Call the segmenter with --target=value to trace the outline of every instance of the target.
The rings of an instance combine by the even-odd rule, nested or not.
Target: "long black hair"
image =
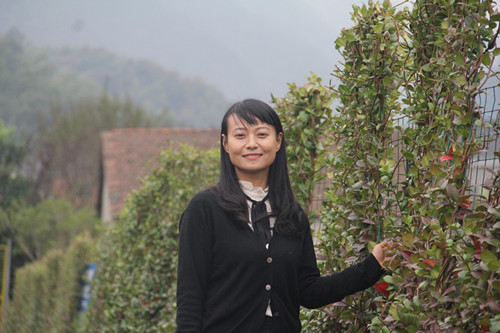
[[[296,234],[304,231],[307,222],[303,215],[304,214],[295,198],[290,182],[287,164],[285,137],[281,122],[275,110],[266,103],[256,99],[248,99],[235,103],[229,108],[224,116],[221,124],[220,149],[220,180],[213,189],[216,195],[217,200],[221,207],[236,220],[245,224],[248,223],[248,205],[229,155],[224,148],[223,136],[228,138],[228,120],[231,115],[254,126],[259,120],[274,127],[277,135],[283,133],[281,145],[272,164],[269,169],[268,180],[269,196],[273,213],[276,217],[274,229],[277,233],[286,234]]]

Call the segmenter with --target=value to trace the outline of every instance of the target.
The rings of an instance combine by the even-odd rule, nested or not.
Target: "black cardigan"
[[[177,332],[225,332],[259,332],[264,319],[267,306],[270,298],[273,315],[273,324],[276,332],[292,333],[301,331],[299,312],[300,305],[310,308],[317,308],[341,300],[346,296],[372,286],[382,275],[381,267],[372,254],[359,264],[352,266],[337,274],[321,276],[318,268],[310,230],[298,236],[287,236],[274,233],[268,250],[250,227],[231,220],[218,204],[213,193],[207,190],[197,194],[191,201],[181,217],[180,226],[177,295]]]

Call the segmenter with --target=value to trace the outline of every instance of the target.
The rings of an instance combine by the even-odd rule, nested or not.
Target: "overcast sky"
[[[342,28],[352,26],[351,13],[353,4],[362,5],[364,1],[356,0],[132,0],[1,0],[0,5],[0,32],[3,33],[12,27],[18,28],[25,36],[27,40],[39,46],[61,46],[65,45],[102,47],[123,56],[152,60],[187,77],[198,77],[217,88],[231,100],[254,97],[269,101],[271,92],[279,97],[286,93],[288,82],[304,83],[311,70],[328,82],[331,72],[339,57],[333,45]]]

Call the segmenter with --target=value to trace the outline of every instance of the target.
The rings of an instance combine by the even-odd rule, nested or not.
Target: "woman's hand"
[[[385,268],[384,263],[384,262],[386,258],[386,254],[388,250],[393,248],[393,243],[388,241],[384,241],[374,246],[372,253],[382,267]]]

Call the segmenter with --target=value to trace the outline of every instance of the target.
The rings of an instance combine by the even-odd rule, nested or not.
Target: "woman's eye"
[[[235,134],[235,137],[238,138],[243,138],[244,136],[244,134],[240,133]]]
[[[269,135],[266,133],[259,133],[258,136],[261,137],[266,137]]]

